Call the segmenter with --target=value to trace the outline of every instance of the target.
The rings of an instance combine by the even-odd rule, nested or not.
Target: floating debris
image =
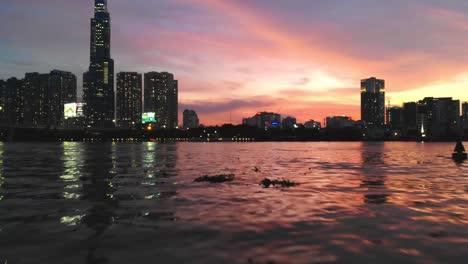
[[[430,236],[434,238],[441,238],[446,237],[449,235],[445,232],[442,231],[438,232],[433,232],[429,233],[429,237]]]
[[[206,176],[200,177],[195,179],[194,182],[203,182],[218,183],[229,182],[234,180],[235,176],[234,174],[223,174],[215,176],[210,176],[204,175]]]
[[[262,184],[265,188],[269,188],[271,186],[290,187],[293,187],[299,185],[299,183],[297,183],[287,180],[271,180],[267,178],[265,178],[265,179],[261,181],[261,186]]]
[[[253,171],[257,173],[261,172],[259,171],[261,170],[257,167],[254,167]]]

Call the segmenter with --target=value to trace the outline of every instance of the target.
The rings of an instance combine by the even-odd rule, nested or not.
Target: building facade
[[[24,126],[24,106],[25,100],[24,85],[24,81],[16,78],[10,78],[5,82],[4,101],[5,109],[4,113],[5,117],[5,124],[11,126]]]
[[[6,110],[5,106],[5,102],[6,96],[5,98],[6,83],[5,81],[0,79],[0,124],[5,124],[5,110]]]
[[[328,128],[335,129],[339,129],[357,127],[358,125],[359,124],[350,117],[346,116],[334,116],[332,117],[327,117],[326,120],[326,127]]]
[[[71,73],[57,70],[53,70],[49,74],[31,73],[26,73],[24,79],[20,80],[15,78],[11,78],[5,83],[0,102],[1,106],[2,123],[12,126],[16,126],[38,128],[53,127],[51,128],[59,127],[63,124],[64,116],[64,104],[70,103],[76,101],[77,97],[77,80],[75,75]]]
[[[255,116],[248,118],[244,118],[243,120],[243,124],[246,125],[263,129],[276,128],[280,126],[281,122],[281,115],[276,113],[268,112],[258,112]]]
[[[451,138],[459,137],[461,131],[460,108],[460,101],[449,98],[439,98],[427,97],[417,103],[417,108],[416,119],[418,130],[423,135],[434,139]]]
[[[417,104],[414,102],[403,103],[403,118],[402,116],[403,121],[403,125],[404,133],[407,135],[411,135],[409,134],[415,135],[418,130],[417,113]]]
[[[464,102],[462,105],[462,114],[463,124],[463,128],[466,130],[468,130],[468,102]]]
[[[46,126],[48,119],[48,109],[49,105],[48,100],[49,74],[41,74],[36,72],[34,73],[26,73],[24,78],[25,100],[25,122],[26,126],[38,127],[42,127]]]
[[[192,110],[188,110],[188,109],[183,111],[183,128],[186,129],[191,129],[198,128],[200,125],[199,118],[196,112]]]
[[[50,72],[48,80],[48,90],[46,94],[48,106],[46,108],[48,113],[47,120],[47,126],[52,127],[58,127],[62,126],[64,118],[64,105],[70,103],[76,103],[77,99],[77,80],[75,75],[69,72],[54,70]]]
[[[117,127],[122,128],[137,128],[141,127],[142,117],[142,75],[135,72],[121,72],[117,74],[117,83],[116,106],[116,113],[117,117],[116,121]]]
[[[287,117],[282,120],[282,126],[283,128],[287,128],[291,129],[296,127],[297,125],[297,119],[293,117]]]
[[[94,13],[94,18],[91,19],[90,58],[90,63],[89,70],[83,74],[83,83],[84,99],[86,104],[85,113],[89,127],[110,128],[114,126],[114,62],[111,56],[111,31],[110,16],[108,9],[107,0],[95,0]]]
[[[388,107],[387,110],[386,114],[387,118],[386,117],[387,123],[392,129],[399,129],[403,128],[404,124],[403,123],[403,108],[401,107]]]
[[[366,126],[384,126],[385,122],[385,81],[379,79],[372,77],[368,79],[361,80],[361,119]]]
[[[322,128],[321,123],[313,120],[309,120],[311,121],[308,121],[304,123],[304,127],[308,129],[318,129],[320,130]]]
[[[178,127],[178,81],[174,79],[174,75],[166,72],[158,73],[160,72],[149,72],[144,74],[144,113],[155,113],[156,120],[155,124],[157,128],[173,129]]]

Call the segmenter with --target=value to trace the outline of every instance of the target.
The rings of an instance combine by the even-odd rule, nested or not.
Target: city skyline
[[[336,1],[325,4],[306,1],[285,4],[279,1],[254,1],[248,4],[235,1],[135,1],[109,0],[109,8],[112,13],[113,43],[112,56],[116,61],[116,72],[124,71],[149,72],[154,70],[174,72],[181,83],[179,116],[185,108],[195,109],[205,125],[228,123],[232,116],[233,123],[240,123],[242,117],[250,116],[261,110],[279,112],[286,116],[295,116],[300,123],[312,119],[322,121],[324,117],[345,114],[360,120],[359,79],[376,76],[386,79],[386,92],[393,105],[420,100],[422,95],[437,97],[452,97],[464,101],[468,99],[462,88],[468,86],[467,62],[463,55],[463,33],[466,26],[466,20],[459,8],[468,8],[459,1],[448,1],[444,3],[411,1],[372,4],[369,0],[344,4]],[[57,3],[50,1],[7,1],[0,9],[0,34],[2,38],[0,45],[6,52],[0,55],[0,78],[5,79],[14,76],[21,78],[25,72],[48,72],[55,68],[73,72],[79,79],[89,63],[89,19],[93,1],[69,1]],[[386,29],[379,32],[371,29],[377,16],[377,25]],[[307,11],[318,16],[312,19],[316,24],[310,25]],[[370,9],[376,12],[364,16],[358,15]],[[31,16],[39,10],[48,16]],[[400,20],[388,24],[391,15]],[[170,23],[184,18],[184,23]],[[408,27],[399,27],[404,21]],[[345,43],[344,47],[337,45],[341,41]],[[361,41],[364,36],[369,41]],[[411,12],[420,11],[420,15]],[[347,30],[349,34],[340,34]],[[279,13],[283,7],[285,12]]]

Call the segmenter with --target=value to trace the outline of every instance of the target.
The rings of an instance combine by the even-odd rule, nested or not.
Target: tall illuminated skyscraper
[[[117,91],[116,102],[117,100],[116,112],[117,116],[116,123],[119,128],[136,128],[141,127],[142,117],[142,75],[138,73],[134,72],[121,72],[117,74]]]
[[[383,126],[385,123],[385,81],[372,77],[372,78],[361,80],[361,119],[365,125],[374,126]]]
[[[174,75],[167,72],[157,73],[159,72],[150,72],[144,74],[144,112],[154,112],[156,116],[156,126],[160,128],[175,129],[178,125],[178,81],[174,79]]]
[[[95,0],[94,16],[91,20],[90,59],[90,63],[89,70],[83,76],[83,87],[85,103],[86,103],[85,113],[87,120],[88,126],[93,127],[114,127],[114,63],[111,57],[111,33],[110,16],[108,9],[107,0]]]

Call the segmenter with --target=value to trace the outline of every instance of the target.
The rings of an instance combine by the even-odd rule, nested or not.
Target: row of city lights
[[[137,138],[114,138],[110,139],[100,138],[83,138],[79,139],[75,138],[60,138],[59,141],[62,142],[105,142],[109,141],[116,142],[143,142],[147,141],[152,142],[188,142],[193,140],[189,138],[153,138],[149,140],[145,139]],[[255,138],[223,138],[213,139],[207,138],[206,141],[211,142],[217,142],[215,141],[224,142],[232,141],[239,142],[244,142],[255,141]]]

